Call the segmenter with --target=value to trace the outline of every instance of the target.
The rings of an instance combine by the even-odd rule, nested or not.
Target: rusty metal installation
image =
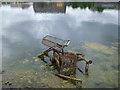
[[[48,49],[44,51],[39,55],[38,54],[38,58],[39,58],[45,62],[47,63],[44,59],[45,56],[48,57],[52,65],[56,68],[59,73],[60,74],[55,74],[55,75],[66,78],[71,79],[76,81],[80,81],[81,83],[81,80],[79,80],[74,78],[74,79],[67,76],[69,76],[75,74],[77,69],[82,73],[83,73],[87,74],[88,72],[89,64],[93,63],[92,62],[92,60],[87,61],[87,60],[83,58],[86,55],[79,53],[77,53],[65,52],[63,48],[67,47],[69,45],[70,41],[71,40],[63,40],[56,37],[50,36],[48,35],[44,37],[42,41],[42,45],[43,44],[49,47]],[[83,71],[79,68],[77,66],[77,61],[85,61],[86,63],[85,67],[85,71]],[[49,52],[52,52],[52,55],[49,54]]]

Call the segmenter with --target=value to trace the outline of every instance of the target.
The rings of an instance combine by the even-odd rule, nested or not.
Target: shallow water
[[[70,82],[53,75],[50,73],[56,72],[53,67],[47,65],[41,61],[35,58],[37,55],[47,48],[41,44],[41,41],[44,36],[49,35],[55,36],[63,39],[67,39],[71,40],[70,45],[64,50],[77,53],[83,53],[87,56],[84,57],[89,60],[93,60],[93,64],[89,67],[89,76],[84,75],[78,71],[77,71],[76,77],[83,80],[82,88],[114,88],[118,87],[118,10],[114,9],[104,9],[102,12],[94,11],[87,7],[83,9],[79,7],[74,8],[70,5],[66,5],[62,10],[52,11],[48,10],[48,11],[41,12],[39,7],[36,8],[33,6],[38,4],[34,3],[23,3],[21,4],[3,4],[0,8],[0,12],[2,16],[2,20],[0,21],[0,25],[2,25],[2,30],[0,34],[2,37],[2,48],[0,48],[2,51],[2,67],[5,72],[2,76],[3,82],[3,87],[6,87],[5,82],[12,82],[12,87],[33,88],[31,87],[38,88],[42,87],[49,88],[49,87],[56,88],[74,88],[79,87]],[[84,69],[84,62],[78,62],[77,64],[80,68]],[[35,9],[38,10],[35,13]],[[40,2],[38,5],[39,6]]]

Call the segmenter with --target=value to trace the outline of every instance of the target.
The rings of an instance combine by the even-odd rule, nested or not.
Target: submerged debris
[[[49,47],[48,49],[44,51],[39,55],[38,54],[38,58],[39,58],[46,63],[47,63],[44,58],[45,56],[48,57],[51,63],[57,70],[60,74],[57,74],[53,73],[56,75],[60,77],[63,77],[67,79],[71,79],[75,81],[77,80],[78,81],[82,82],[82,80],[79,80],[75,78],[68,77],[68,76],[76,74],[76,70],[77,68],[80,72],[88,74],[89,63],[90,65],[92,62],[92,60],[87,61],[87,60],[83,58],[85,55],[80,53],[76,53],[66,52],[62,49],[68,46],[70,42],[70,40],[63,40],[56,37],[50,36],[48,35],[44,37],[42,41],[43,44]],[[77,66],[77,61],[85,61],[86,63],[85,67],[85,71],[83,71],[79,68]],[[51,53],[53,55],[50,55],[50,51]]]
[[[68,76],[63,75],[55,73],[53,73],[53,74],[58,76],[64,78],[72,80],[79,82],[83,83],[82,82],[82,80],[80,79],[72,78]]]
[[[0,70],[0,74],[6,73],[5,72],[3,69],[1,72]]]
[[[11,86],[12,84],[13,83],[8,81],[3,84]]]

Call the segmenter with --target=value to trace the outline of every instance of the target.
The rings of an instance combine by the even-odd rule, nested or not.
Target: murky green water
[[[0,7],[0,11],[2,19],[0,22],[0,24],[2,27],[2,31],[0,34],[2,37],[2,49],[1,47],[2,53],[2,69],[6,72],[2,75],[3,83],[3,87],[12,87],[33,88],[31,87],[38,88],[43,88],[41,87],[50,88],[48,87],[57,88],[75,88],[78,86],[51,74],[54,72],[56,72],[53,67],[51,67],[39,60],[34,58],[45,49],[48,48],[41,44],[42,38],[47,35],[52,35],[64,39],[70,39],[71,41],[70,45],[64,50],[77,53],[83,53],[86,55],[86,59],[90,60],[91,59],[93,60],[93,64],[89,67],[89,76],[84,75],[78,71],[77,71],[76,77],[83,80],[82,88],[114,88],[118,87],[118,11],[116,8],[116,4],[100,4],[94,3],[90,4],[88,3],[80,4],[76,5],[75,3],[66,3],[68,4],[58,3],[59,4],[54,3],[50,4],[51,3],[19,3],[5,4],[5,3]],[[84,68],[84,62],[78,62],[77,64],[79,68]],[[6,85],[5,84],[7,81],[12,82],[12,86]],[[55,10],[53,10],[52,5],[54,6]],[[51,9],[47,8],[51,5]],[[97,6],[102,7],[102,9],[97,7]],[[57,9],[55,7],[56,4]]]

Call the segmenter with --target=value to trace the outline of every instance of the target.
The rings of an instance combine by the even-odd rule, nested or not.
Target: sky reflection
[[[9,46],[8,42],[4,42],[7,41],[4,39],[6,39],[11,43],[15,43],[12,45],[15,45],[17,43],[26,43],[36,41],[36,42],[41,40],[45,35],[53,35],[61,38],[68,39],[72,40],[72,43],[75,43],[80,41],[81,40],[86,40],[90,41],[103,42],[116,41],[117,39],[117,35],[118,29],[117,24],[118,26],[118,11],[116,10],[105,10],[101,13],[92,11],[87,8],[83,10],[83,9],[78,8],[74,9],[70,7],[66,7],[66,12],[65,14],[57,13],[36,13],[33,11],[33,7],[32,4],[29,8],[24,10],[20,8],[12,8],[8,6],[5,6],[1,7],[2,11],[2,19],[3,17],[2,24],[2,30],[3,44],[3,48]]]

